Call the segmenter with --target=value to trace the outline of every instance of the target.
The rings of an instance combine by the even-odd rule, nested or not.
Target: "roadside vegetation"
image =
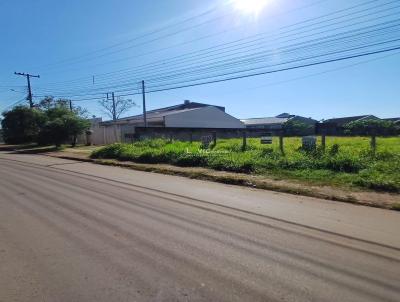
[[[274,138],[272,145],[262,145],[259,139],[248,139],[246,150],[242,149],[242,139],[218,140],[216,145],[204,150],[199,142],[191,143],[158,139],[141,141],[131,144],[113,144],[96,150],[91,154],[91,158],[114,159],[142,163],[165,164],[187,167],[204,167],[217,170],[260,175],[264,175],[277,179],[293,179],[315,184],[359,188],[367,188],[373,190],[400,193],[400,137],[377,138],[377,152],[370,151],[370,137],[347,137],[327,138],[325,153],[318,147],[313,151],[306,151],[302,149],[301,138],[291,137],[284,139],[284,155],[280,152],[278,138]]]
[[[33,143],[41,145],[54,145],[58,148],[64,143],[70,141],[71,145],[75,146],[77,137],[90,127],[90,122],[85,119],[86,111],[79,107],[71,109],[67,100],[55,100],[49,97],[42,100],[35,108],[31,108],[24,106],[18,106],[9,111],[3,113],[3,118],[1,124],[5,143],[10,144],[24,144]]]

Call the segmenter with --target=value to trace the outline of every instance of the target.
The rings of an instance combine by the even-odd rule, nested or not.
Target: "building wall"
[[[284,129],[283,128],[282,123],[278,124],[263,124],[251,125],[247,125],[246,128],[251,129],[261,129],[275,131]]]
[[[132,140],[130,134],[124,142],[130,142],[139,140],[160,138],[184,141],[201,141],[202,137],[207,136],[211,136],[215,135],[219,139],[242,138],[244,132],[248,138],[257,138],[266,135],[265,130],[255,129],[247,129],[241,128],[233,129],[211,128],[152,128],[136,127],[135,132]]]
[[[297,133],[293,133],[293,135],[311,135],[315,133],[315,129],[317,122],[316,120],[299,116],[293,116],[295,117],[289,119],[285,118],[282,118],[282,122],[278,123],[271,123],[265,124],[261,122],[258,124],[252,124],[246,125],[247,130],[248,129],[262,129],[267,132],[270,132],[275,135],[275,134],[279,134],[284,128],[284,124],[289,121],[301,122],[302,123],[312,126],[310,129]]]
[[[231,128],[229,129],[235,128],[236,129],[245,128],[244,124],[239,120],[233,117],[214,107],[210,106],[194,110],[182,112],[171,115],[165,116],[165,127],[180,128]]]
[[[99,124],[99,126],[91,128],[92,132],[93,130],[91,137],[91,141],[93,145],[101,145],[112,144],[117,142],[121,142],[121,134],[122,136],[121,126],[119,125],[101,126]],[[81,139],[86,141],[86,136],[81,138]]]

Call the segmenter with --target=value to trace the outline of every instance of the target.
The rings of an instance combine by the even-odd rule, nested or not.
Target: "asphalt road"
[[[400,301],[400,213],[340,203],[155,174],[38,156],[0,153],[0,301],[47,301],[51,302],[76,301],[350,301]]]

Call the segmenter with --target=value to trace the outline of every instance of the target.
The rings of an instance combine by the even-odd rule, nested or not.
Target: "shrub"
[[[333,144],[329,151],[329,155],[332,156],[336,156],[339,152],[339,145],[335,143],[336,144]]]
[[[124,149],[124,145],[119,143],[115,143],[101,148],[93,151],[91,155],[92,158],[100,158],[105,159],[118,158],[119,160],[123,147]]]
[[[297,138],[288,138],[285,144],[286,155],[280,154],[276,139],[272,146],[261,145],[258,139],[248,139],[248,150],[242,152],[241,139],[223,140],[219,141],[213,150],[208,151],[200,150],[200,143],[195,143],[161,140],[148,140],[127,144],[115,144],[107,146],[93,152],[92,157],[97,158],[114,158],[122,160],[129,160],[144,163],[166,163],[179,166],[198,167],[207,167],[217,170],[246,173],[264,173],[306,180],[321,183],[329,183],[351,185],[368,188],[375,190],[382,190],[394,192],[400,192],[400,143],[398,138],[385,138],[378,144],[383,146],[374,154],[368,150],[368,138],[346,138],[334,139],[330,148],[328,143],[328,152],[324,153],[319,149],[313,152],[300,151],[301,140]]]
[[[24,106],[18,106],[11,110],[3,113],[3,119],[1,122],[3,132],[4,142],[11,144],[20,144],[33,142],[37,141],[40,129],[46,121],[46,117],[44,113],[38,110],[29,108]]]

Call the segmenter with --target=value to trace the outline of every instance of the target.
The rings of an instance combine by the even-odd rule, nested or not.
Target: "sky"
[[[95,93],[104,93],[111,90],[99,87],[115,84],[116,79],[104,75],[124,69],[132,70],[126,77],[134,77],[139,66],[160,61],[167,61],[171,58],[225,44],[262,33],[277,34],[282,28],[329,13],[367,2],[367,0],[267,0],[262,10],[253,10],[261,0],[159,0],[147,1],[125,0],[34,0],[0,0],[0,110],[26,97],[26,78],[14,75],[14,71],[41,75],[39,79],[32,79],[32,88],[36,103],[44,95],[65,96],[80,93],[81,97],[71,97],[75,104],[87,108],[91,114],[107,118],[96,100],[83,100],[83,87],[89,89],[95,74],[95,82],[104,79]],[[400,92],[399,88],[400,70],[400,52],[399,50],[365,57],[225,82],[147,94],[147,108],[152,109],[177,104],[187,100],[225,106],[228,113],[239,118],[246,118],[274,116],[283,112],[321,119],[355,115],[371,114],[381,117],[400,117]],[[141,113],[141,95],[133,95],[132,99],[138,104],[124,115],[132,115]],[[281,59],[278,45],[272,45],[273,55],[276,62]],[[137,93],[138,81],[133,80],[127,87]],[[369,6],[388,4],[390,0],[377,0]],[[149,78],[143,77],[146,82],[157,75],[157,68],[153,68]],[[393,15],[400,11],[397,4],[387,11]]]

